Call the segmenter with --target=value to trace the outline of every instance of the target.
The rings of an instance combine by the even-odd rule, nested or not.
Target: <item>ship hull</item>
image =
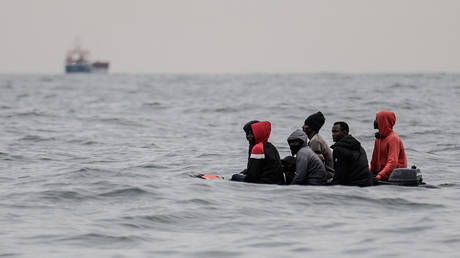
[[[66,73],[91,73],[92,71],[92,66],[89,64],[73,64],[69,65],[66,65],[65,68]]]
[[[106,73],[108,72],[109,64],[107,63],[103,63],[95,62],[97,63],[89,64],[69,64],[65,66],[65,69],[66,73]]]

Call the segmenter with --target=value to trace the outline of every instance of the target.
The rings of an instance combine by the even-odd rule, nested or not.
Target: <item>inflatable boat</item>
[[[420,170],[414,166],[410,168],[398,168],[393,170],[388,180],[389,181],[374,181],[374,185],[387,185],[408,186],[416,186],[425,185],[425,182],[423,182],[423,178]],[[224,177],[211,174],[199,174],[190,176],[205,179],[224,179]]]

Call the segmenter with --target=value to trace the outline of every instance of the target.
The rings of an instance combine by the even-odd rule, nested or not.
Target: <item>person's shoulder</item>
[[[327,142],[321,135],[317,134],[313,137],[312,138],[312,142],[314,138],[314,145],[319,146],[316,148],[320,148],[322,151],[325,150],[329,149],[329,146]]]
[[[366,153],[366,152],[362,145],[360,147],[360,151],[364,153]]]
[[[401,138],[397,133],[393,131],[393,135],[399,139],[401,139]]]
[[[337,153],[342,152],[347,150],[347,148],[345,146],[337,144],[336,144],[332,146],[333,148],[333,153]]]
[[[269,149],[273,150],[277,150],[276,146],[269,142],[265,142],[263,145],[266,150],[271,150]]]
[[[320,141],[323,145],[328,146],[327,141],[326,142],[325,138],[318,134],[318,137]]]
[[[318,134],[316,134],[309,140],[308,145],[314,149],[320,147],[322,144],[320,138],[319,139]]]
[[[275,147],[272,143],[267,141],[267,142],[264,143],[265,146],[268,146]]]
[[[352,154],[352,150],[344,146],[336,146],[333,150],[332,155],[334,158],[341,157],[347,157],[351,155]]]
[[[309,147],[305,146],[306,147],[303,147],[298,151],[297,156],[307,156],[307,157],[311,156],[316,155]]]
[[[310,140],[310,142],[319,142],[321,139],[321,135],[320,137],[319,133],[316,133]]]
[[[390,141],[395,141],[402,142],[402,141],[399,135],[393,131],[393,132],[389,134],[386,138]]]

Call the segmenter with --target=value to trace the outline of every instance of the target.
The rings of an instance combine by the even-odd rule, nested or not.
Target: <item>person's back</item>
[[[407,162],[404,148],[401,138],[392,130],[396,120],[395,114],[390,111],[379,111],[376,116],[376,123],[379,130],[378,134],[376,134],[376,138],[370,167],[370,171],[376,174],[376,178],[379,180],[387,180],[395,168],[407,168]]]
[[[244,179],[245,182],[257,183],[278,184],[284,183],[282,172],[280,157],[278,152],[275,146],[271,144],[268,140],[271,130],[271,124],[267,121],[251,124],[252,131],[254,138],[254,145],[252,148],[248,162],[246,175]]]
[[[311,139],[308,144],[313,152],[319,154],[320,154],[324,157],[325,165],[327,169],[329,168],[330,173],[329,177],[333,177],[333,169],[334,165],[331,151],[328,144],[322,136],[318,134],[315,134]]]
[[[317,155],[305,144],[297,153],[296,158],[296,175],[290,184],[313,185],[322,185],[326,184],[326,173],[324,165]]]
[[[352,136],[348,134],[348,125],[344,122],[336,122],[333,127],[332,131],[333,139],[336,143],[332,146],[333,150],[334,166],[335,173],[332,184],[362,186],[368,186],[372,185],[372,176],[369,170],[367,156],[359,141]]]
[[[291,184],[312,185],[324,185],[326,182],[326,171],[323,162],[319,159],[318,155],[311,150],[308,146],[307,142],[307,137],[302,130],[297,130],[288,137],[288,141],[292,154],[295,155],[296,161],[296,172]]]

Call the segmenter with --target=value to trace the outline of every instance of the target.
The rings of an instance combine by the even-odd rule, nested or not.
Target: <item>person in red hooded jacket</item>
[[[398,135],[392,130],[396,120],[396,117],[394,113],[390,111],[383,110],[376,114],[376,119],[374,122],[374,128],[380,130],[375,136],[376,138],[369,170],[374,174],[377,180],[386,181],[389,177],[395,168],[407,168],[407,162],[404,147],[402,141]]]
[[[279,184],[283,184],[284,180],[279,153],[274,145],[267,141],[271,132],[271,124],[267,121],[262,122],[258,122],[252,123],[246,132],[246,137],[249,142],[251,148],[247,165],[247,168],[245,176],[238,175],[233,175],[232,180],[249,182],[254,183]]]

